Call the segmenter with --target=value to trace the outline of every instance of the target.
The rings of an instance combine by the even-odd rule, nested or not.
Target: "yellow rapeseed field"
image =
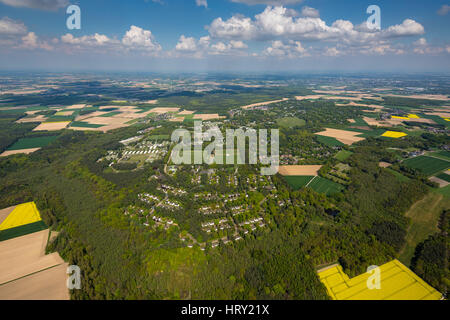
[[[381,266],[380,267],[380,289],[369,289],[367,283],[368,278],[373,274],[365,273],[350,279],[343,271],[341,265],[335,265],[318,271],[319,278],[326,287],[329,295],[333,300],[438,300],[442,298],[442,294],[437,291],[425,282],[409,269],[396,259]]]
[[[392,116],[393,119],[398,119],[409,120],[409,118],[408,117],[396,116]]]
[[[40,221],[42,220],[39,212],[34,202],[30,202],[28,203],[20,204],[13,210],[3,222],[0,226],[0,231],[9,229],[21,226]]]
[[[393,138],[398,138],[402,137],[407,136],[407,134],[402,132],[388,131],[387,131],[381,136]]]

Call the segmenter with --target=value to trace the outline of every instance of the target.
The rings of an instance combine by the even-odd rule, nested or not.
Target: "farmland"
[[[414,254],[414,251],[417,245],[423,241],[429,236],[438,232],[438,221],[443,210],[450,207],[450,200],[441,194],[431,192],[423,199],[414,204],[406,214],[406,217],[411,218],[411,223],[407,231],[406,239],[406,243],[400,254],[400,259],[404,264],[409,265]]]
[[[417,156],[419,157],[412,158],[404,161],[403,164],[407,166],[412,168],[417,169],[424,173],[425,175],[430,176],[437,173],[450,167],[450,161],[435,158],[426,156]]]
[[[339,192],[343,190],[344,186],[324,178],[317,176],[310,183],[308,187],[319,193],[323,193],[327,195],[331,195]]]
[[[290,128],[297,127],[301,127],[305,125],[306,124],[305,120],[294,117],[287,117],[283,118],[277,119],[277,124],[282,127]]]
[[[292,189],[297,190],[301,188],[306,186],[314,177],[315,176],[285,176],[284,178],[288,183],[291,187]]]
[[[46,146],[57,139],[59,137],[57,136],[46,136],[44,137],[28,138],[24,138],[20,139],[7,149],[9,151],[26,149],[37,148],[41,148]]]
[[[340,161],[344,161],[350,157],[353,153],[350,151],[346,150],[342,150],[338,152],[335,156],[336,159]]]

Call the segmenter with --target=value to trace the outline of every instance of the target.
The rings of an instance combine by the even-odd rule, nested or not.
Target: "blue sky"
[[[383,1],[345,0],[136,0],[129,1],[117,0],[0,0],[0,68],[4,70],[16,69],[65,70],[94,70],[185,71],[414,71],[450,71],[450,1],[387,0]],[[66,9],[72,3],[81,8],[81,30],[68,30],[66,26]],[[367,7],[374,4],[381,8],[381,30],[367,30]]]

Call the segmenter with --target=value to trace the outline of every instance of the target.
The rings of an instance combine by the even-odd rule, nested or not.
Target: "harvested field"
[[[412,95],[403,95],[389,94],[384,96],[388,97],[407,98],[412,99],[416,99],[435,100],[442,100],[446,101],[449,100],[448,96],[444,95],[432,94]]]
[[[435,176],[431,177],[430,176],[429,180],[438,184],[440,188],[446,187],[446,186],[450,184],[450,183],[446,181]]]
[[[450,113],[448,112],[432,112],[430,113],[424,113],[427,115],[433,115],[438,116],[442,118],[450,118]]]
[[[175,122],[183,122],[185,118],[183,117],[175,117],[177,118],[173,118],[168,121]]]
[[[6,157],[11,155],[20,154],[28,154],[32,153],[41,149],[42,148],[30,148],[28,149],[14,150],[4,151],[4,152],[0,154],[0,157]]]
[[[393,165],[391,163],[383,162],[379,162],[379,167],[386,168],[390,167],[391,166]]]
[[[318,172],[322,166],[320,165],[285,165],[283,166],[279,166],[279,174],[285,176],[315,176],[319,173]]]
[[[67,276],[66,271],[67,266],[57,252],[45,256],[45,249],[50,231],[47,229],[42,231],[13,239],[0,242],[0,300],[9,299],[69,299],[66,283]]]
[[[34,129],[32,130],[35,131],[56,131],[64,129],[70,124],[70,121],[66,121],[64,122],[46,122],[42,123],[37,127]]]
[[[55,116],[69,116],[73,115],[74,111],[60,111],[56,113],[55,112]]]
[[[360,132],[356,132],[343,130],[326,128],[326,130],[322,132],[314,133],[317,135],[335,138],[336,140],[347,145],[352,145],[352,144],[366,139],[362,137],[358,137],[358,135],[362,134]]]
[[[195,113],[195,111],[192,111],[184,110],[180,112],[176,115],[190,115]]]
[[[66,272],[69,264],[64,263],[39,272],[34,274],[31,274],[25,277],[0,286],[0,300],[70,300],[70,295],[66,285],[67,277]]]
[[[150,112],[153,113],[162,114],[170,112],[177,112],[181,109],[180,108],[174,107],[156,107],[158,108],[151,109]]]
[[[157,104],[158,100],[148,100],[146,101],[142,102],[145,104]]]
[[[289,100],[288,98],[282,98],[284,99],[278,100],[269,101],[258,103],[256,103],[240,107],[243,109],[250,109],[254,107],[266,105],[270,104],[277,103]]]
[[[222,117],[217,114],[195,114],[193,118],[193,119],[206,121],[209,120],[225,118],[226,117]]]
[[[36,116],[30,116],[23,118],[17,120],[16,123],[25,123],[40,122],[44,122],[47,120],[47,116],[43,115],[38,115]]]
[[[357,122],[353,119],[347,119],[348,122],[352,123],[356,123]]]
[[[87,106],[85,105],[87,104],[75,104],[77,105],[72,105],[67,107],[66,109],[81,109]]]

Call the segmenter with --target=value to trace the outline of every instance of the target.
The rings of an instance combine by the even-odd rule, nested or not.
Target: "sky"
[[[338,71],[361,72],[450,72],[450,1],[432,0],[339,0],[117,0],[0,0],[0,70],[87,71],[194,72],[323,72]],[[69,29],[66,22],[72,16],[66,12],[70,5],[77,5],[80,10],[80,29]],[[371,4],[380,8],[380,29],[374,29],[366,22],[372,14],[366,11]]]

